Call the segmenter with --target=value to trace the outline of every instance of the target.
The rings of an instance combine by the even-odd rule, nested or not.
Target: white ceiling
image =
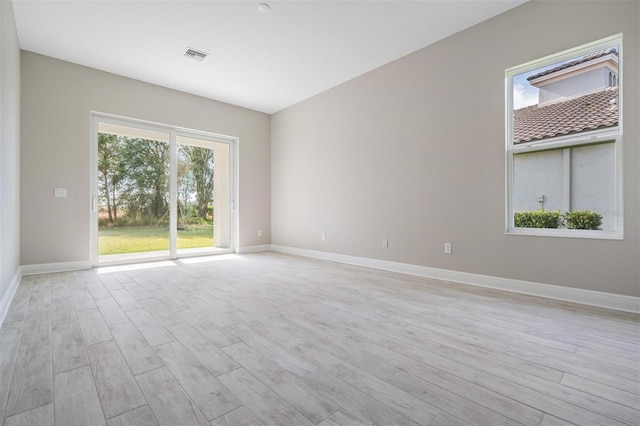
[[[268,113],[273,113],[521,4],[527,0],[369,1],[284,1],[280,0],[235,1],[145,0],[135,1],[94,0],[13,0],[18,35],[22,49],[144,81]],[[211,54],[204,63],[198,63],[182,57],[186,46]],[[266,15],[258,11],[257,6],[264,1],[272,7]]]

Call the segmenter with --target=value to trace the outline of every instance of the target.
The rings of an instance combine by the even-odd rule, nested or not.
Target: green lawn
[[[119,228],[103,228],[99,230],[99,255],[103,255],[133,253],[167,250],[169,249],[169,233],[168,228],[156,227],[121,227]],[[213,225],[189,225],[187,231],[178,230],[178,249],[209,247],[213,246]]]

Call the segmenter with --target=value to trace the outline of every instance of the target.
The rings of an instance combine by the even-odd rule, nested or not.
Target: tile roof
[[[579,59],[562,64],[558,66],[541,72],[531,76],[526,79],[530,82],[535,79],[555,72],[561,70],[592,60],[611,54],[613,54],[617,56],[618,52],[616,47],[612,47],[605,50],[592,53]]]
[[[541,106],[535,105],[519,109],[514,111],[513,130],[514,144],[536,141],[596,129],[616,126],[618,122],[618,86],[607,88],[601,91],[554,103]]]

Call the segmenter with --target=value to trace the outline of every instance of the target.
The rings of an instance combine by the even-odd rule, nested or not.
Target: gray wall
[[[570,2],[539,2],[533,1],[273,115],[272,124],[272,243],[281,245],[550,284],[636,296],[640,295],[639,158],[639,15],[639,2]],[[624,32],[624,152],[625,240],[619,241],[505,235],[505,166],[504,103],[505,69],[621,32]],[[443,242],[453,242],[453,255],[443,254]],[[381,248],[381,239],[389,238],[389,249]]]
[[[20,237],[19,233],[20,223],[20,52],[13,13],[12,3],[8,1],[0,1],[0,133],[0,301],[4,298],[12,280],[19,270],[20,262]]]
[[[23,265],[83,261],[89,261],[90,227],[90,177],[89,172],[90,150],[90,110],[239,137],[239,159],[240,163],[239,194],[240,247],[270,243],[270,115],[226,104],[28,52],[22,52],[22,159],[21,236]],[[53,198],[53,187],[67,187],[68,198]],[[263,237],[257,237],[257,229],[263,229]]]

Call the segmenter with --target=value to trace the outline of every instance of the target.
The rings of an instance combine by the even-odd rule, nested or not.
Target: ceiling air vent
[[[187,48],[185,51],[183,56],[186,58],[193,60],[197,62],[202,62],[207,58],[208,54],[191,48]]]

